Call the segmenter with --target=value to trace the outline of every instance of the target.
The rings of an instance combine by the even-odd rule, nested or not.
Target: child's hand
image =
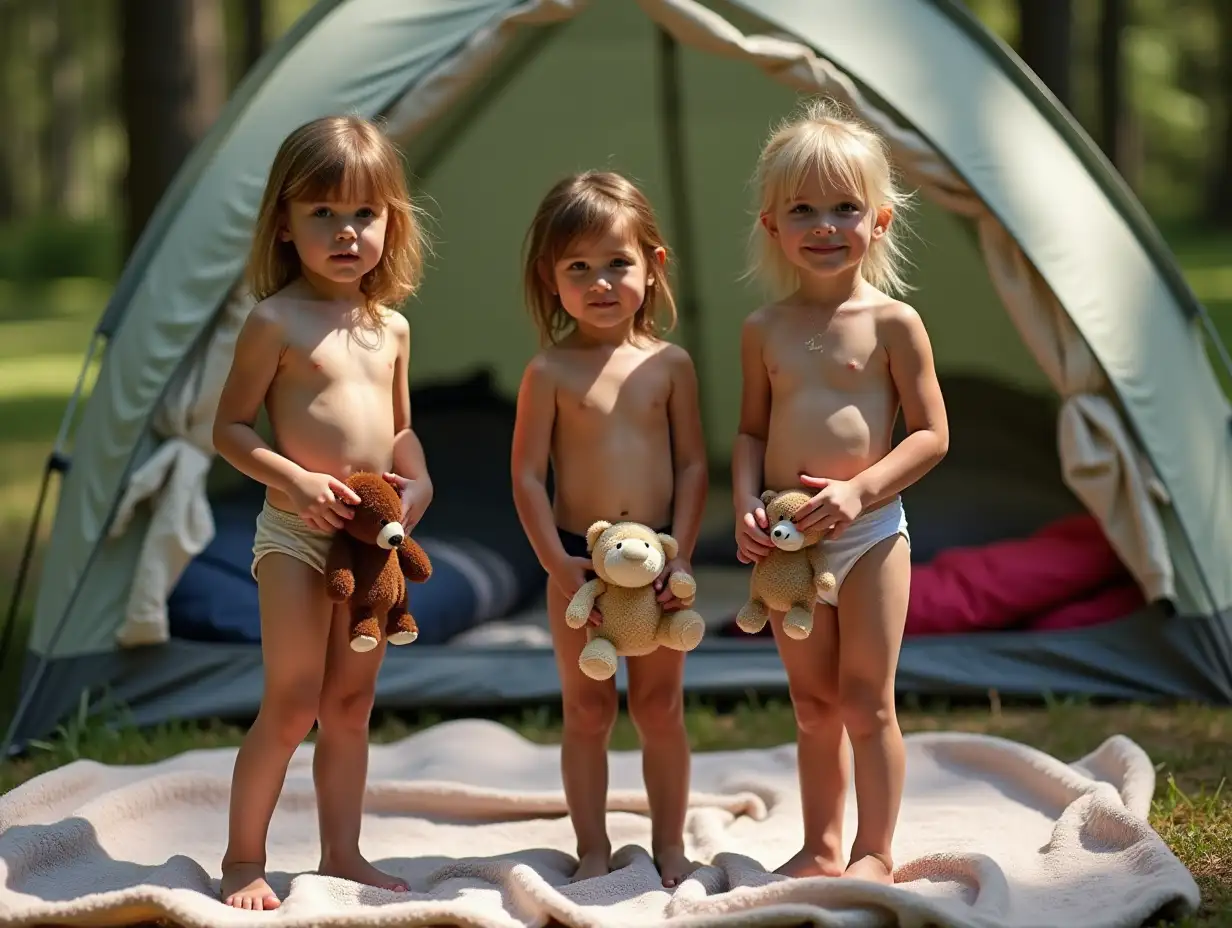
[[[861,514],[863,506],[858,489],[849,481],[840,481],[801,475],[801,481],[804,485],[821,489],[797,513],[793,520],[799,530],[805,532],[819,528],[832,539],[840,536],[847,526]]]
[[[669,582],[670,577],[677,572],[692,576],[692,570],[690,562],[686,558],[678,557],[667,561],[663,569],[655,581],[655,588],[658,592],[657,600],[665,612],[676,612],[690,607],[683,602],[672,592]]]
[[[357,505],[361,502],[357,494],[342,481],[332,475],[302,470],[293,480],[287,491],[297,513],[307,525],[319,531],[326,532],[343,527],[344,521],[353,517],[353,511],[348,504]]]
[[[401,520],[404,531],[409,534],[413,531],[415,527],[432,501],[433,495],[433,488],[429,480],[412,480],[388,471],[382,476],[399,492],[403,508]]]
[[[569,601],[587,581],[586,571],[594,568],[590,558],[566,556],[560,564],[554,566],[549,572],[549,580]],[[597,608],[592,606],[588,621],[591,626],[599,626],[603,619]]]
[[[766,532],[768,521],[763,504],[758,497],[750,496],[742,507],[737,508],[735,536],[737,547],[737,556],[740,561],[747,564],[759,562],[773,550],[773,544]]]

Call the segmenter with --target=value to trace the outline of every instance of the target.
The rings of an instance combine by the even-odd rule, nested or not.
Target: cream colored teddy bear
[[[587,545],[597,577],[585,583],[572,598],[565,615],[567,624],[576,630],[586,625],[593,607],[603,615],[600,627],[587,626],[588,641],[579,656],[580,669],[589,677],[600,681],[616,674],[618,656],[645,656],[662,646],[688,652],[696,647],[702,638],[706,627],[700,614],[688,608],[674,613],[664,613],[653,584],[668,560],[677,554],[678,544],[669,534],[657,533],[641,523],[596,521],[586,532]],[[684,603],[691,606],[697,590],[693,577],[677,572],[670,579],[671,592]]]
[[[810,636],[813,626],[813,606],[819,594],[833,590],[837,581],[827,565],[821,543],[822,533],[819,529],[802,534],[792,521],[795,514],[812,496],[798,489],[784,492],[766,491],[761,496],[769,523],[768,533],[776,548],[754,566],[750,582],[750,598],[737,614],[737,627],[750,634],[756,634],[766,626],[770,610],[783,613],[783,632],[793,639],[802,640]]]

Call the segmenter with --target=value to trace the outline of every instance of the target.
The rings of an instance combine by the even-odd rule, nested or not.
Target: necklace
[[[819,351],[823,350],[824,346],[822,335],[819,333],[808,339],[805,343],[806,348],[811,352]]]

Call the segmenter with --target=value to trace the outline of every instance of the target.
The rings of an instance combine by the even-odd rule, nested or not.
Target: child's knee
[[[895,717],[893,695],[884,684],[849,677],[841,680],[839,698],[844,725],[852,737],[875,734],[889,725]]]
[[[643,739],[666,733],[673,733],[683,728],[683,698],[678,689],[665,687],[630,691],[628,698],[628,709],[631,720]]]
[[[308,735],[317,719],[318,707],[318,694],[305,691],[278,695],[271,698],[268,694],[260,709],[260,714],[266,734],[285,744],[298,744]]]
[[[322,729],[364,731],[368,730],[371,714],[375,700],[375,693],[370,690],[353,690],[342,693],[327,691],[322,696],[319,712],[319,718]]]
[[[618,700],[614,687],[600,691],[574,695],[565,699],[563,710],[565,724],[574,735],[595,737],[606,736],[613,729],[618,713]]]
[[[801,732],[807,734],[818,733],[833,727],[840,721],[840,709],[837,697],[837,688],[819,685],[805,692],[792,693],[793,709],[797,727]]]

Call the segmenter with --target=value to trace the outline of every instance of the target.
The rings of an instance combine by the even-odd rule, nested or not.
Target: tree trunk
[[[1019,43],[1019,54],[1027,65],[1049,89],[1062,105],[1072,110],[1072,96],[1070,66],[1073,52],[1072,0],[1018,0],[1020,30]]]
[[[1122,38],[1128,23],[1127,0],[1103,0],[1099,28],[1098,59],[1098,120],[1100,141],[1106,156],[1124,177],[1127,173],[1127,158],[1124,116],[1126,108],[1123,71]]]
[[[43,179],[42,199],[45,210],[62,216],[80,216],[81,197],[72,163],[79,134],[83,85],[80,51],[75,44],[73,12],[65,0],[44,0],[43,13],[45,17],[44,76],[50,91],[50,104],[46,110],[40,142]]]
[[[16,96],[12,84],[10,57],[16,46],[18,17],[16,5],[0,3],[0,54],[4,54],[4,63],[0,65],[0,154],[0,223],[8,222],[17,216],[16,180],[18,160],[18,146],[15,139],[17,119],[11,108]]]
[[[1215,134],[1217,155],[1214,161],[1214,171],[1211,177],[1207,202],[1207,218],[1217,226],[1232,230],[1232,5],[1223,0],[1213,3],[1215,17],[1218,25],[1220,54],[1219,67],[1220,104],[1217,108],[1222,110],[1222,129]]]
[[[247,73],[263,54],[265,49],[265,17],[264,0],[243,0],[242,5],[243,27],[243,73]]]
[[[122,0],[120,16],[120,98],[128,139],[128,168],[124,183],[126,249],[130,252],[172,178],[219,113],[225,96],[225,68],[222,13],[218,0]]]

